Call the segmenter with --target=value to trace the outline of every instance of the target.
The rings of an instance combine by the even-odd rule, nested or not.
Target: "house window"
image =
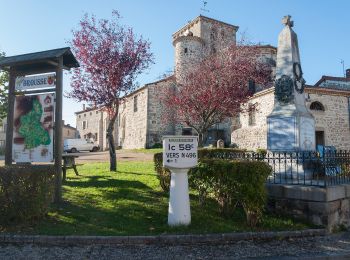
[[[248,118],[249,121],[248,122],[249,125],[252,126],[256,124],[256,110],[254,105],[249,105]]]
[[[135,96],[134,99],[134,112],[137,112],[138,108],[137,103],[137,97],[139,96]]]
[[[233,130],[235,130],[241,128],[240,115],[241,114],[238,114],[234,116],[232,122]]]
[[[95,133],[95,141],[99,140],[98,139],[98,133]]]
[[[81,118],[81,115],[79,115],[79,118]]]
[[[315,101],[316,102],[312,102],[310,106],[310,110],[325,111],[325,109],[322,103]]]
[[[92,114],[92,112],[90,112],[90,117]]]
[[[87,128],[87,121],[83,121],[82,124],[83,130]]]
[[[185,54],[188,53],[188,48],[184,48],[184,52]]]
[[[98,114],[98,111],[96,111],[96,114]]]
[[[86,114],[84,114],[84,117],[86,117]]]

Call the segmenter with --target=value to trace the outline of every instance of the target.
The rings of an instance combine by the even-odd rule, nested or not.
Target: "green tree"
[[[9,73],[5,71],[0,71],[0,119],[1,119],[5,118],[7,114],[8,100],[8,89],[9,77]],[[5,53],[4,52],[0,52],[0,59],[5,56]]]

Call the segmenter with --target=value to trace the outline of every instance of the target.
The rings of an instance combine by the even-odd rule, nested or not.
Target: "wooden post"
[[[62,149],[63,151],[62,142],[62,111],[63,89],[63,57],[61,56],[58,60],[58,65],[56,71],[56,98],[55,119],[55,123],[54,134],[55,132],[54,140],[54,144],[55,170],[56,174],[55,183],[55,191],[54,202],[58,203],[62,201]]]
[[[11,66],[10,71],[9,89],[8,96],[8,104],[7,117],[6,138],[5,164],[7,166],[12,165],[12,147],[13,137],[14,117],[14,113],[15,93],[15,89],[16,73],[15,69]]]

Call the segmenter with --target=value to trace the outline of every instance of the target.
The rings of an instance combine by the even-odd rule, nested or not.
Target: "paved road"
[[[139,245],[135,246],[125,245],[96,245],[67,247],[51,246],[41,246],[28,244],[22,245],[0,245],[0,259],[62,259],[66,260],[71,259],[96,259],[100,260],[107,259],[247,259],[245,258],[263,259],[350,259],[350,232],[322,237],[304,238],[284,240],[262,241],[242,241],[231,244],[211,245],[196,244],[192,245],[165,246],[157,245]]]
[[[74,155],[78,155],[80,157],[76,159],[77,164],[78,163],[97,162],[109,162],[109,153],[108,151],[105,151],[101,152],[84,152],[74,153]],[[134,152],[126,150],[118,150],[116,151],[117,155],[117,160],[122,161],[152,161],[153,159],[153,154],[144,153],[138,152]]]

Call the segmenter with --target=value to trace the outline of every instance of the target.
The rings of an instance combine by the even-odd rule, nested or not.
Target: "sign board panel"
[[[173,168],[186,169],[191,168],[197,166],[198,159],[198,155],[197,151],[198,147],[198,136],[164,136],[163,139],[163,167]]]
[[[54,93],[26,96],[16,96],[15,102],[13,136],[12,159],[16,162],[53,162],[53,130],[54,122],[55,100]]]
[[[36,89],[53,88],[56,86],[56,80],[55,73],[52,73],[48,74],[44,74],[31,76],[19,77],[16,78],[15,87],[16,90],[19,91],[32,90]]]
[[[280,117],[268,117],[267,121],[268,127],[268,150],[273,151],[294,151],[297,147],[297,142],[296,138],[297,134],[296,125],[296,117]]]

